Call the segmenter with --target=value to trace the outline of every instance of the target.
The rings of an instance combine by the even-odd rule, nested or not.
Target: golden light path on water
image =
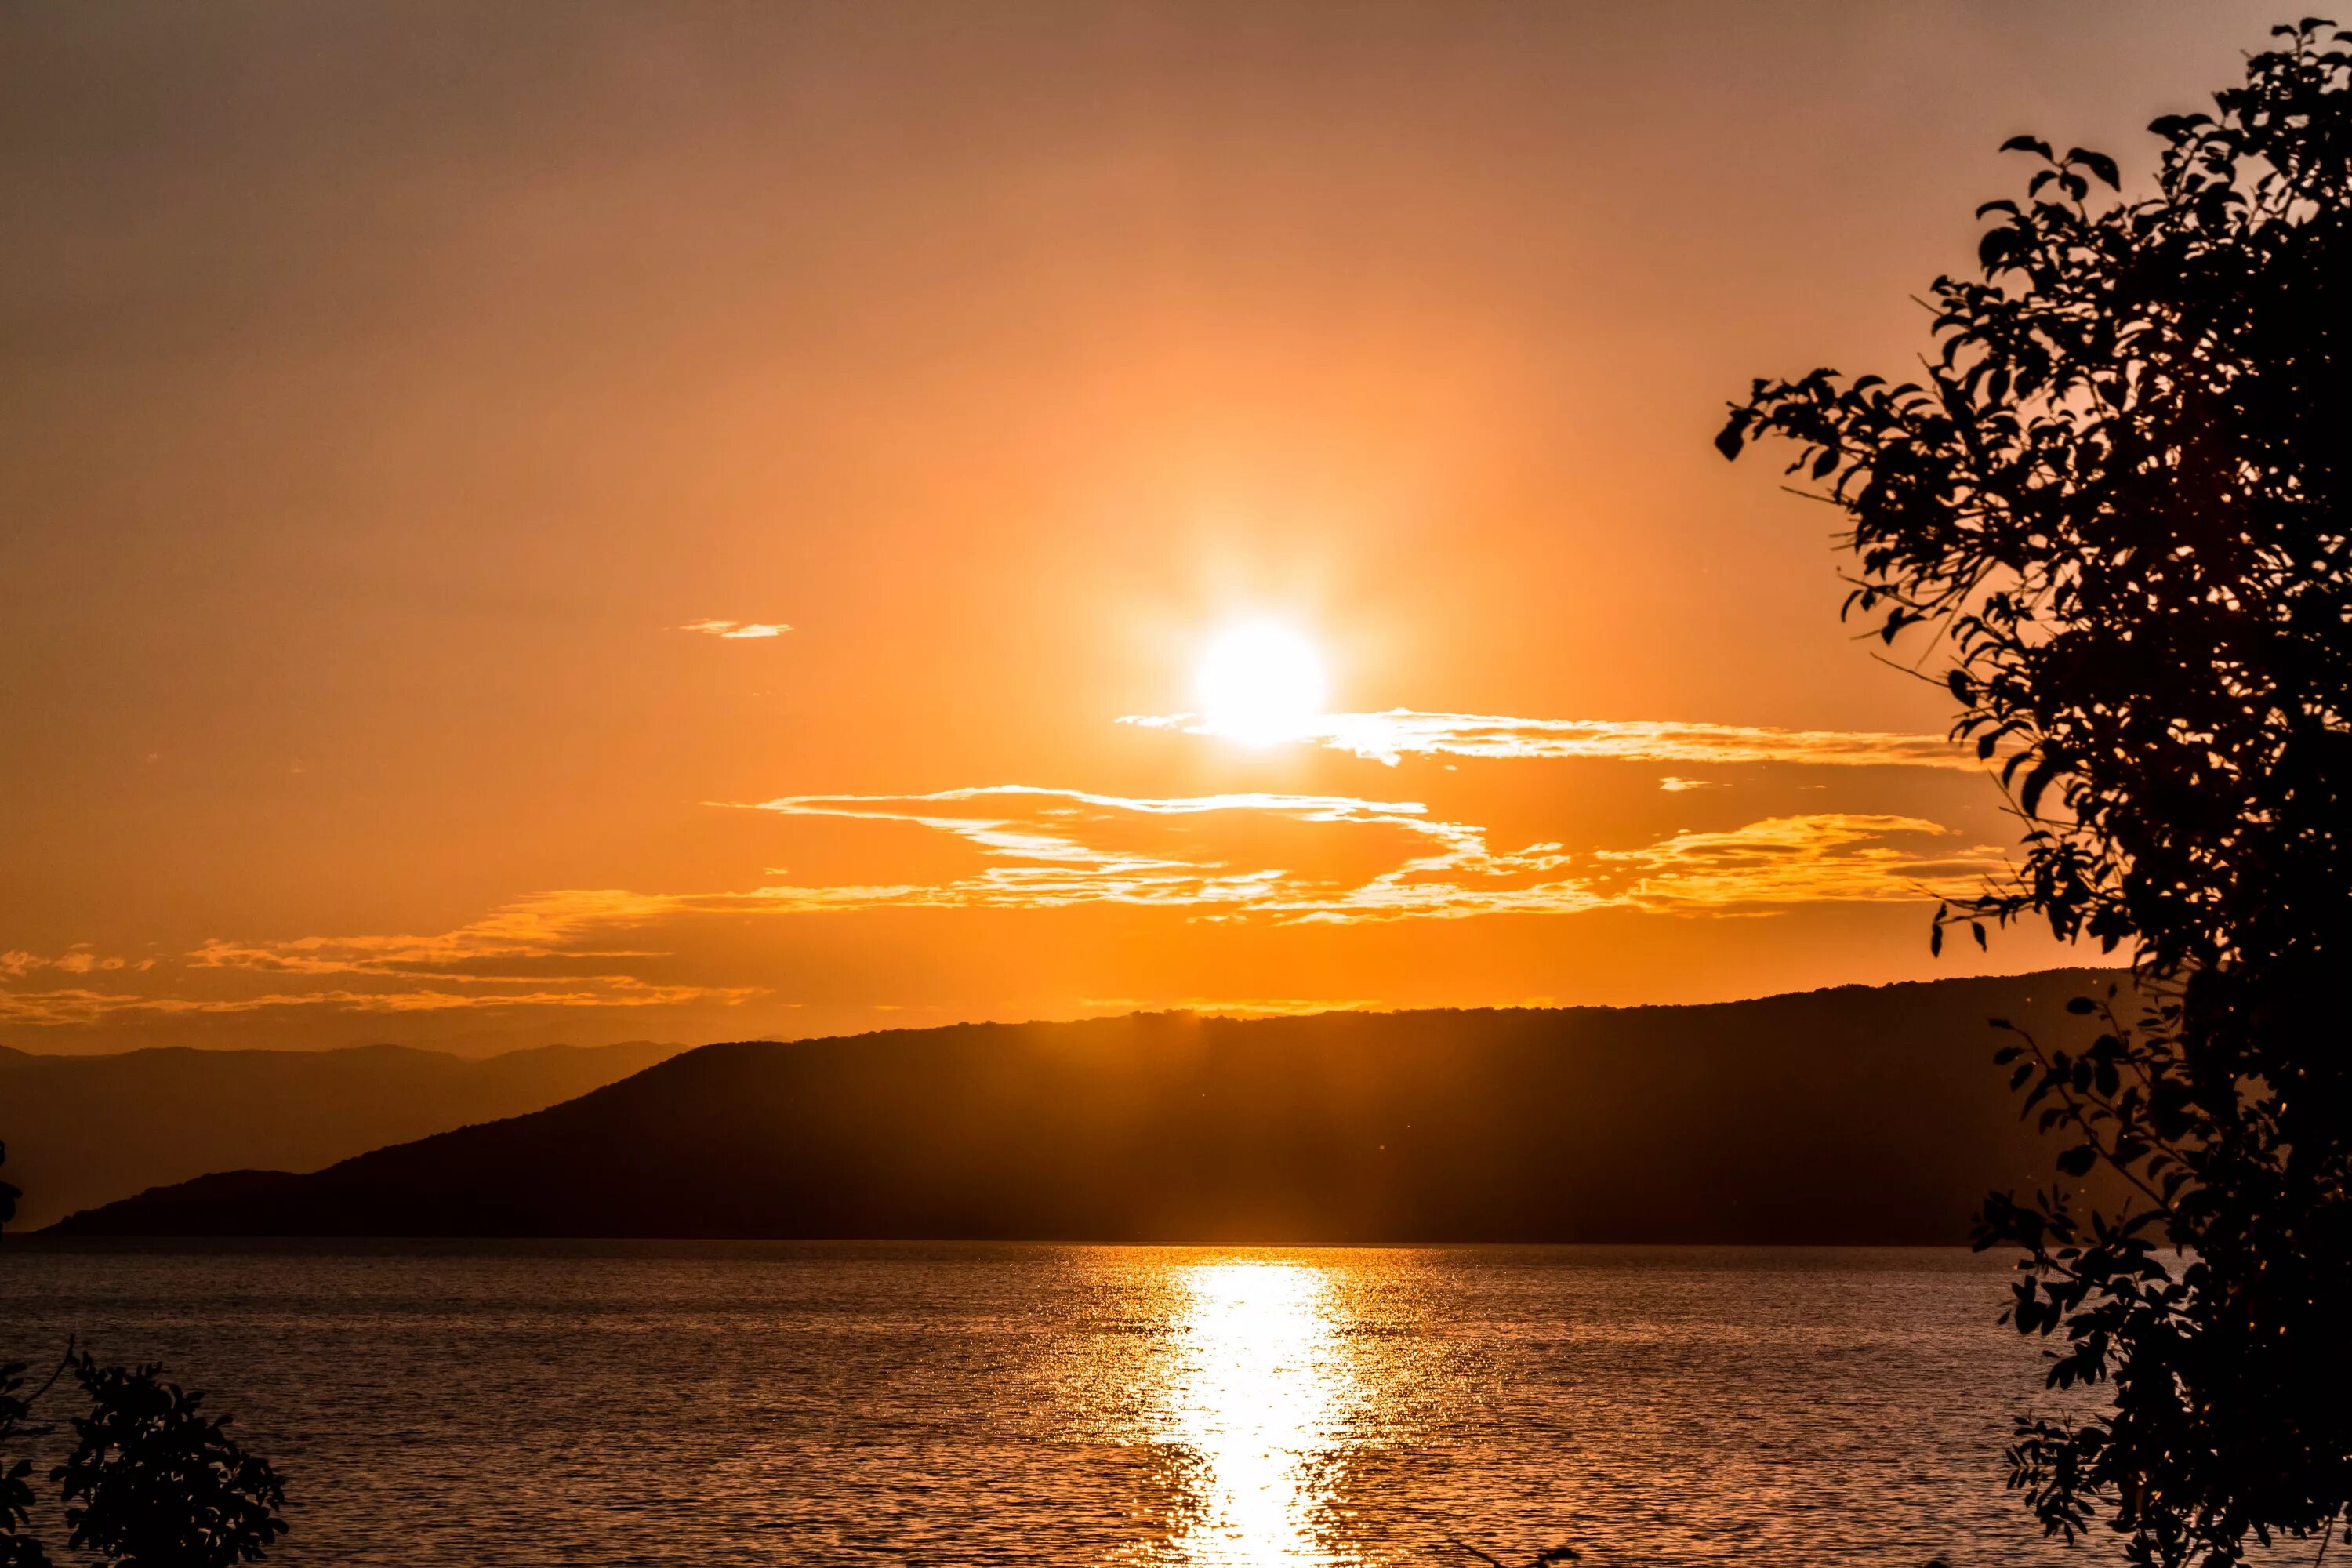
[[[1239,1260],[1200,1263],[1181,1269],[1176,1281],[1175,1363],[1167,1386],[1166,1435],[1192,1457],[1192,1505],[1172,1543],[1180,1561],[1206,1565],[1287,1564],[1323,1560],[1314,1531],[1315,1516],[1331,1501],[1332,1462],[1343,1430],[1371,1392],[1347,1352],[1330,1270],[1296,1263]]]

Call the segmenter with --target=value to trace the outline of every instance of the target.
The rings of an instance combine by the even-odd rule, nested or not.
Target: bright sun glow
[[[1196,676],[1196,690],[1207,729],[1247,744],[1263,746],[1299,736],[1323,713],[1325,681],[1321,661],[1313,646],[1297,631],[1277,622],[1256,622],[1231,628],[1216,637],[1205,653]]]

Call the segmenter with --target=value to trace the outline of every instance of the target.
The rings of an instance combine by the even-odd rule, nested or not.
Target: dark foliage
[[[0,1568],[47,1568],[51,1560],[29,1530],[34,1497],[31,1459],[11,1457],[17,1441],[41,1434],[28,1424],[33,1403],[68,1371],[90,1401],[89,1415],[72,1419],[78,1446],[48,1479],[60,1483],[71,1546],[122,1568],[223,1568],[264,1558],[268,1546],[285,1531],[282,1486],[267,1460],[247,1454],[226,1433],[227,1419],[202,1414],[203,1394],[162,1381],[160,1365],[105,1366],[71,1348],[42,1389],[24,1395],[24,1363],[0,1363]]]
[[[1792,467],[1848,516],[1858,569],[1847,604],[1888,644],[1922,626],[1949,653],[1956,735],[1995,768],[2023,828],[2015,877],[1938,910],[1935,928],[2032,918],[2134,955],[2145,1009],[2083,998],[2088,1046],[2069,1049],[2019,1030],[2000,1055],[2044,1128],[2066,1132],[2061,1175],[2115,1172],[2137,1196],[2111,1216],[2064,1190],[1988,1201],[1977,1240],[2027,1250],[2011,1317],[2021,1331],[2062,1335],[2051,1386],[2112,1383],[2112,1405],[2090,1424],[2023,1423],[2011,1475],[2050,1531],[2071,1536],[2103,1516],[2138,1563],[2234,1564],[2252,1540],[2331,1532],[2352,1489],[2352,1362],[2338,1342],[2352,1297],[2352,1215],[2345,1197],[2352,1099],[2338,992],[2352,927],[2352,810],[2342,791],[2352,746],[2352,522],[2345,487],[2352,433],[2352,36],[2306,18],[2250,60],[2245,86],[2216,94],[2216,112],[2157,120],[2163,153],[2153,195],[2124,200],[2114,159],[2019,136],[2006,145],[2041,163],[2022,200],[1989,203],[1979,279],[1938,279],[1930,300],[1937,348],[1919,379],[1759,381],[1717,440],[1727,456],[1768,435],[1798,444]]]
[[[203,1396],[161,1380],[159,1365],[100,1366],[86,1353],[71,1362],[75,1377],[91,1402],[91,1414],[73,1420],[79,1447],[53,1478],[61,1481],[71,1544],[126,1568],[217,1568],[258,1559],[287,1526],[277,1511],[284,1500],[281,1484],[267,1460],[246,1454],[225,1431],[228,1419],[202,1414]]]
[[[30,1434],[26,1426],[32,1400],[21,1393],[25,1383],[23,1363],[0,1363],[0,1568],[46,1568],[49,1561],[40,1542],[27,1532],[35,1495],[27,1479],[33,1468],[30,1458],[10,1457],[18,1439]]]
[[[33,1468],[29,1458],[10,1458],[14,1443],[25,1430],[31,1401],[20,1394],[25,1383],[23,1363],[0,1363],[0,1568],[40,1568],[48,1562],[39,1542],[26,1532],[34,1494],[26,1479]],[[0,1181],[0,1227],[12,1220],[20,1190]],[[0,1165],[5,1163],[5,1143],[0,1143]]]

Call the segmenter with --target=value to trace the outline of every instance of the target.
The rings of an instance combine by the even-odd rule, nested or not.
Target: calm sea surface
[[[2036,1348],[1995,1327],[2003,1266],[1958,1251],[1520,1248],[1288,1250],[656,1243],[436,1245],[85,1253],[0,1247],[0,1359],[51,1361],[70,1331],[109,1359],[159,1359],[236,1416],[236,1430],[288,1476],[295,1529],[270,1560],[296,1564],[1171,1563],[1363,1564],[1465,1563],[1454,1537],[1516,1564],[1544,1545],[1575,1543],[1593,1563],[1979,1564],[2106,1560],[2112,1548],[2046,1548],[2000,1484],[2010,1414],[2039,1397]]]

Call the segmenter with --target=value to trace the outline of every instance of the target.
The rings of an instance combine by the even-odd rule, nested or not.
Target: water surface
[[[1361,1564],[1465,1563],[1456,1538],[1515,1563],[1546,1544],[1576,1543],[1597,1563],[2017,1564],[2088,1557],[2043,1544],[2000,1481],[2009,1415],[2039,1396],[2038,1350],[1996,1326],[2002,1265],[1949,1250],[1650,1248],[1230,1249],[689,1243],[406,1244],[58,1251],[11,1245],[0,1253],[0,1358],[43,1361],[73,1331],[107,1358],[161,1360],[237,1416],[236,1431],[288,1476],[295,1528],[270,1561],[335,1565],[866,1563]]]

